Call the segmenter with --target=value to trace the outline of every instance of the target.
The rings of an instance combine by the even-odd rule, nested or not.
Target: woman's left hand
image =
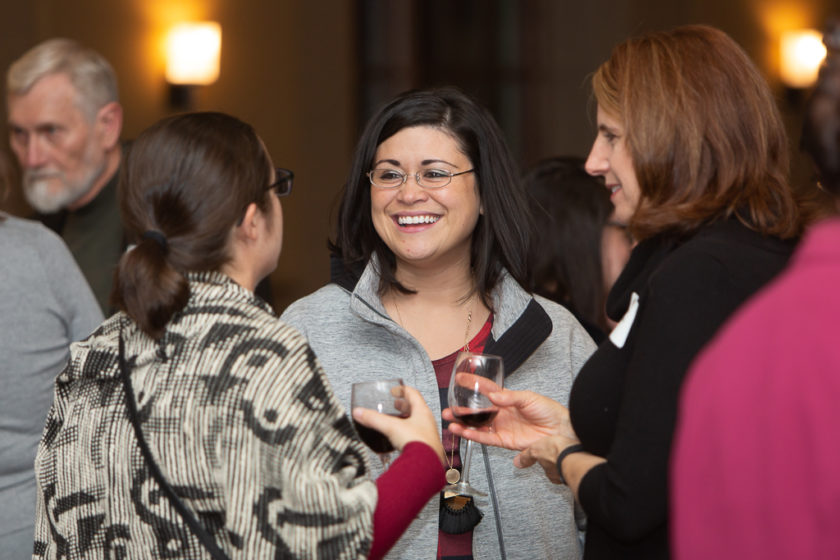
[[[557,468],[557,459],[561,452],[569,446],[580,442],[561,435],[554,435],[545,437],[538,440],[529,447],[517,455],[514,459],[514,465],[518,468],[527,468],[537,463],[542,467],[550,481],[556,484],[560,484],[563,482],[559,475]]]

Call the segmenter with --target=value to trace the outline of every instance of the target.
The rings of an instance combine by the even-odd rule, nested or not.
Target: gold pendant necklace
[[[445,473],[445,479],[448,484],[453,485],[460,481],[460,472],[456,469],[453,466],[454,457],[455,439],[454,433],[452,433],[452,445],[449,456],[444,455],[447,460],[448,467],[449,467]]]
[[[455,436],[452,432],[452,444],[449,456],[446,457],[448,466],[449,467],[445,473],[445,478],[448,484],[453,485],[459,482],[460,478],[460,473],[457,469],[453,467],[455,447]],[[472,303],[469,308],[465,334],[465,342],[462,351],[465,352],[469,352],[469,332],[471,324],[472,310]]]
[[[452,437],[452,444],[450,454],[445,456],[449,468],[445,471],[445,478],[448,484],[453,485],[459,482],[460,478],[460,471],[453,467],[455,447],[455,436],[453,432]],[[466,324],[464,345],[461,351],[469,352],[469,333],[471,325],[473,303],[471,301]],[[399,325],[405,328],[397,302],[395,297],[392,299],[397,315]]]

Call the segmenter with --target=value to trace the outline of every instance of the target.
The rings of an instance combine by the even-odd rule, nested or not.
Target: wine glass
[[[372,409],[382,413],[400,417],[408,417],[410,413],[410,406],[404,396],[404,387],[403,380],[399,378],[356,383],[352,384],[351,402],[351,409],[358,407]],[[377,453],[382,461],[384,470],[388,467],[394,447],[385,435],[377,430],[361,425],[353,419],[353,424],[361,440],[372,450]]]
[[[478,427],[489,425],[498,413],[498,407],[491,402],[486,394],[503,389],[504,377],[503,359],[498,356],[465,352],[461,352],[456,358],[448,392],[448,405],[457,421],[467,426]],[[468,496],[487,496],[469,484],[469,475],[472,447],[472,441],[468,440],[462,470],[462,475],[459,481],[446,487],[445,492]]]

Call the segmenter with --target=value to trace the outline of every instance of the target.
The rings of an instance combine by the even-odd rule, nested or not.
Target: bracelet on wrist
[[[560,453],[556,461],[556,465],[561,484],[567,484],[562,472],[562,461],[570,454],[584,451],[582,444],[578,443],[579,444],[574,444],[567,447]]]

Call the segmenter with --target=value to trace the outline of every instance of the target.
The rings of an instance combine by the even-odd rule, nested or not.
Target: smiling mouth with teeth
[[[399,216],[397,219],[397,223],[401,226],[413,225],[422,224],[429,224],[437,222],[440,218],[438,216],[426,215],[420,216]]]
[[[618,191],[621,187],[620,185],[615,185],[610,188],[611,194],[612,194]]]

